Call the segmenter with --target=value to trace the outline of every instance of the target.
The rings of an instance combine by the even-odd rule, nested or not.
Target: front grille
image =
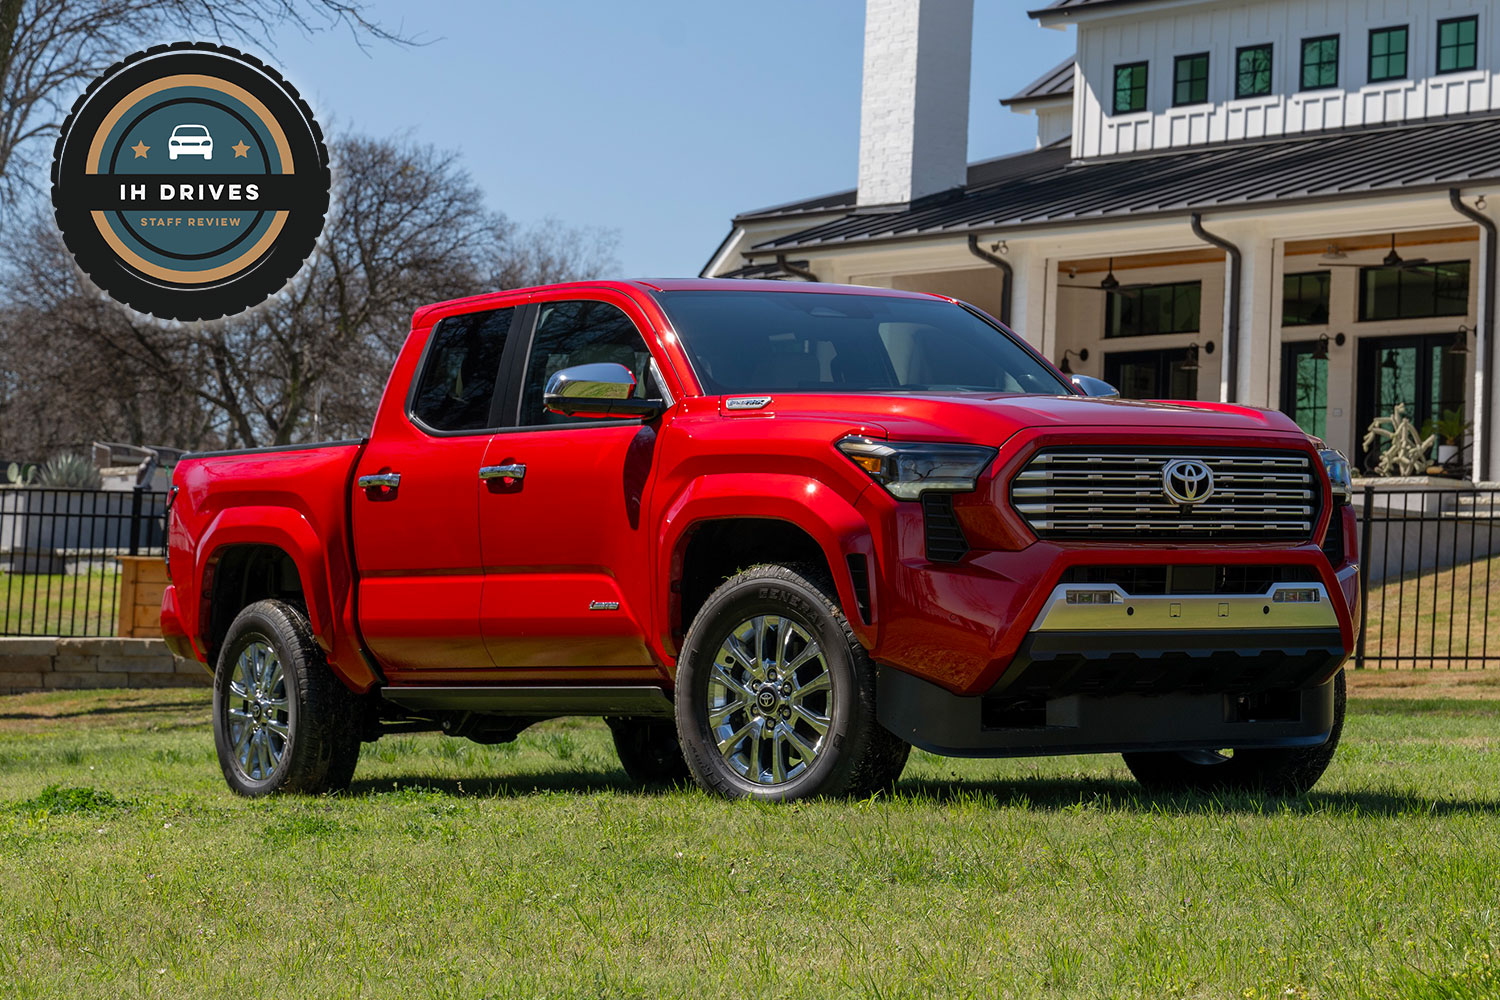
[[[1011,502],[1038,537],[1094,539],[1212,539],[1252,541],[1309,539],[1316,521],[1320,492],[1310,457],[1296,451],[1199,451],[1188,449],[1140,449],[1059,448],[1042,451],[1011,482]],[[1164,487],[1164,469],[1178,459],[1201,461],[1212,472],[1213,490],[1202,502],[1180,505],[1169,498]]]

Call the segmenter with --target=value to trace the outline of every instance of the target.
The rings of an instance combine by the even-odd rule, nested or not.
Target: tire
[[[679,784],[686,781],[691,775],[682,753],[673,720],[654,718],[611,718],[605,719],[611,730],[615,746],[623,768],[630,780],[643,785]]]
[[[766,565],[748,569],[727,580],[708,598],[691,624],[678,665],[675,702],[677,731],[687,765],[701,788],[727,797],[787,801],[817,796],[867,796],[891,788],[903,770],[910,747],[879,724],[876,713],[874,668],[839,607],[834,587],[819,567]],[[771,651],[757,654],[747,640]]]
[[[263,600],[245,607],[232,622],[221,649],[215,674],[213,703],[215,743],[222,772],[231,789],[242,796],[257,797],[280,792],[320,793],[344,789],[351,781],[360,750],[360,702],[331,671],[302,611],[281,601]]]
[[[1123,754],[1125,764],[1140,784],[1148,789],[1166,791],[1197,791],[1258,792],[1281,796],[1296,796],[1306,793],[1316,784],[1332,761],[1340,739],[1346,708],[1346,683],[1344,671],[1340,670],[1334,681],[1334,720],[1328,739],[1323,745],[1297,748],[1237,750],[1228,756],[1212,751],[1133,752]]]

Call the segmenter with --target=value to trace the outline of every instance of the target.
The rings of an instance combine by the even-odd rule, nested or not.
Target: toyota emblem
[[[1205,501],[1214,493],[1214,479],[1212,471],[1204,461],[1190,459],[1177,459],[1167,463],[1163,468],[1162,479],[1163,492],[1167,499],[1178,505],[1195,505]]]

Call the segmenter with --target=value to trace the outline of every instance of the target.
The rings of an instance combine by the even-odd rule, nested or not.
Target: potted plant
[[[1423,429],[1424,439],[1435,434],[1441,442],[1437,448],[1437,459],[1439,464],[1446,465],[1457,457],[1464,437],[1472,425],[1465,420],[1461,409],[1443,410],[1437,419],[1427,421]]]

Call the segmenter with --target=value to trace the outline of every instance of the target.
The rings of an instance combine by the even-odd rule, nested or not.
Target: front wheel
[[[798,566],[758,566],[730,578],[710,596],[692,622],[678,666],[675,705],[678,734],[688,766],[701,787],[728,797],[791,800],[817,796],[868,795],[893,786],[906,762],[909,746],[880,725],[876,717],[874,668],[839,607],[833,586],[817,568]]]
[[[318,793],[346,788],[353,775],[360,748],[358,701],[331,671],[302,611],[281,601],[263,600],[243,609],[231,625],[220,652],[215,675],[213,706],[216,751],[227,783],[236,793],[254,798],[278,792]]]
[[[1123,753],[1124,763],[1142,785],[1151,790],[1258,792],[1288,796],[1303,795],[1316,784],[1333,759],[1341,734],[1346,705],[1346,683],[1344,671],[1340,670],[1334,681],[1334,719],[1328,740],[1320,745],[1300,748],[1145,752]]]

